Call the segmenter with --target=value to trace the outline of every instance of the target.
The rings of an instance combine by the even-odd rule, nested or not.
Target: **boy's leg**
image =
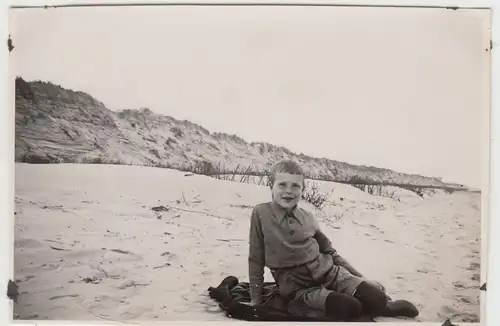
[[[359,318],[363,312],[363,308],[361,302],[352,296],[345,294],[329,290],[322,287],[320,288],[315,288],[299,291],[296,299],[313,309],[323,311],[325,315],[336,321],[350,321]]]
[[[418,311],[414,305],[407,301],[403,300],[398,300],[394,301],[390,300],[386,293],[379,287],[349,273],[345,268],[341,267],[335,279],[328,288],[338,292],[347,294],[352,296],[362,303],[364,313],[373,316],[384,316],[391,317],[402,316],[412,318],[418,316]]]
[[[419,315],[419,310],[411,303],[405,300],[397,300],[393,301],[388,299],[387,295],[379,288],[374,285],[367,282],[362,282],[358,287],[355,293],[354,297],[358,299],[363,305],[366,312],[373,316],[398,317],[408,317],[413,318]]]
[[[309,308],[323,316],[340,321],[348,321],[356,318],[361,315],[362,306],[360,302],[352,296],[335,292],[324,288],[316,283],[313,277],[311,268],[304,266],[299,268],[283,270],[271,270],[272,274],[279,288],[280,294],[286,298],[297,302],[301,305]]]
[[[362,303],[365,313],[371,316],[380,316],[384,313],[388,303],[388,299],[385,293],[379,288],[367,282],[361,282],[357,287],[353,296],[357,299]]]

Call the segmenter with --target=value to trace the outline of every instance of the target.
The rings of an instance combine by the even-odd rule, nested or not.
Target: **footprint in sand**
[[[49,300],[55,300],[65,298],[75,298],[80,296],[77,294],[67,294],[65,295],[60,295],[54,296],[49,298]]]
[[[466,269],[471,271],[475,271],[480,269],[480,264],[476,262],[471,262],[469,266],[467,267],[466,268]]]
[[[449,316],[454,315],[457,313],[459,313],[459,311],[453,307],[451,307],[447,305],[443,306],[442,306],[439,313],[442,317],[446,317],[447,318]]]
[[[31,279],[36,277],[36,275],[27,275],[25,276],[24,277],[24,278],[17,279],[16,278],[15,283],[21,283],[29,281]]]
[[[453,284],[454,288],[458,290],[459,289],[468,289],[472,288],[472,287],[463,283],[459,281],[457,282],[453,282]]]
[[[471,302],[470,298],[465,296],[460,295],[456,295],[458,296],[455,296],[455,300],[456,299],[461,302],[465,303],[470,304]]]
[[[90,299],[84,300],[82,305],[87,307],[87,311],[94,316],[104,319],[114,321],[120,318],[113,317],[109,315],[110,312],[114,313],[116,317],[116,312],[120,312],[118,310],[130,307],[129,302],[124,298],[116,298],[111,296],[105,295],[101,295]]]
[[[39,269],[45,271],[54,271],[58,269],[61,265],[62,264],[45,263],[38,266]]]
[[[162,253],[161,252],[160,256],[165,257],[168,261],[177,260],[178,256],[177,255],[167,251]]]
[[[36,313],[32,313],[34,314],[31,314],[23,316],[19,314],[15,314],[14,316],[14,320],[20,320],[18,319],[25,320],[29,320],[36,319],[38,320],[47,319],[49,318],[40,317],[40,315]]]
[[[123,262],[134,261],[138,261],[143,259],[142,255],[136,254],[127,250],[117,249],[109,249],[103,248],[103,250],[107,250],[107,252],[103,254],[103,259],[106,259],[110,261],[114,261],[114,260]]]
[[[141,282],[133,280],[128,280],[124,282],[115,287],[122,290],[131,287],[144,286],[148,286],[152,283],[143,281]]]
[[[460,312],[452,308],[447,307],[445,308],[455,311],[453,312],[447,313],[439,312],[438,315],[440,319],[449,319],[456,323],[460,322],[469,323],[475,323],[479,322],[479,318],[476,314],[472,313]]]
[[[418,273],[429,274],[427,273],[436,274],[441,274],[435,271],[435,270],[423,267],[416,270]]]
[[[461,313],[456,317],[457,321],[465,323],[478,323],[480,320],[479,316],[477,314],[471,313]]]
[[[153,269],[159,269],[167,267],[170,267],[171,265],[171,264],[167,262],[168,263],[166,263],[159,265],[153,267]]]
[[[143,317],[147,314],[152,312],[154,308],[150,305],[142,304],[144,305],[133,305],[121,306],[119,307],[117,312],[118,312],[121,318],[128,319],[135,319]]]

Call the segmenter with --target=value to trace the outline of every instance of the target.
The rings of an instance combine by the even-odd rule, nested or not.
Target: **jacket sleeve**
[[[352,274],[358,277],[363,277],[363,275],[351,265],[348,261],[338,254],[337,250],[333,248],[331,242],[325,234],[321,230],[319,224],[315,218],[313,217],[315,225],[316,232],[315,234],[315,238],[319,244],[320,252],[332,255],[334,264],[341,266],[345,268]]]
[[[318,243],[319,247],[321,253],[336,255],[337,251],[333,248],[331,242],[328,238],[322,231],[316,218],[310,214],[310,218],[313,220],[313,224],[316,232],[315,233],[314,237]]]
[[[261,223],[260,220],[257,209],[255,207],[251,215],[249,241],[249,255],[248,259],[249,273],[249,279],[251,300],[257,303],[260,303],[262,299],[262,289],[264,282],[265,253],[264,248],[264,241]]]

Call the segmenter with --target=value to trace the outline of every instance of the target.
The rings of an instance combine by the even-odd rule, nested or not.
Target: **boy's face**
[[[277,204],[286,209],[292,209],[300,200],[303,188],[304,178],[302,175],[291,174],[285,173],[277,173],[275,179],[274,183],[271,190],[272,191],[273,199]]]

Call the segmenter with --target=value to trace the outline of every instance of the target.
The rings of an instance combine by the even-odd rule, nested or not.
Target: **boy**
[[[304,173],[298,164],[288,159],[274,165],[271,170],[270,179],[272,202],[257,205],[251,214],[249,252],[249,277],[251,300],[251,305],[257,305],[261,303],[264,267],[267,266],[271,271],[281,295],[290,300],[296,300],[315,310],[319,310],[333,319],[348,321],[356,319],[363,315],[376,316],[400,316],[415,317],[419,313],[412,304],[406,301],[389,301],[383,287],[375,282],[366,281],[361,274],[336,252],[328,238],[323,234],[316,219],[307,211],[297,206],[305,186]]]

